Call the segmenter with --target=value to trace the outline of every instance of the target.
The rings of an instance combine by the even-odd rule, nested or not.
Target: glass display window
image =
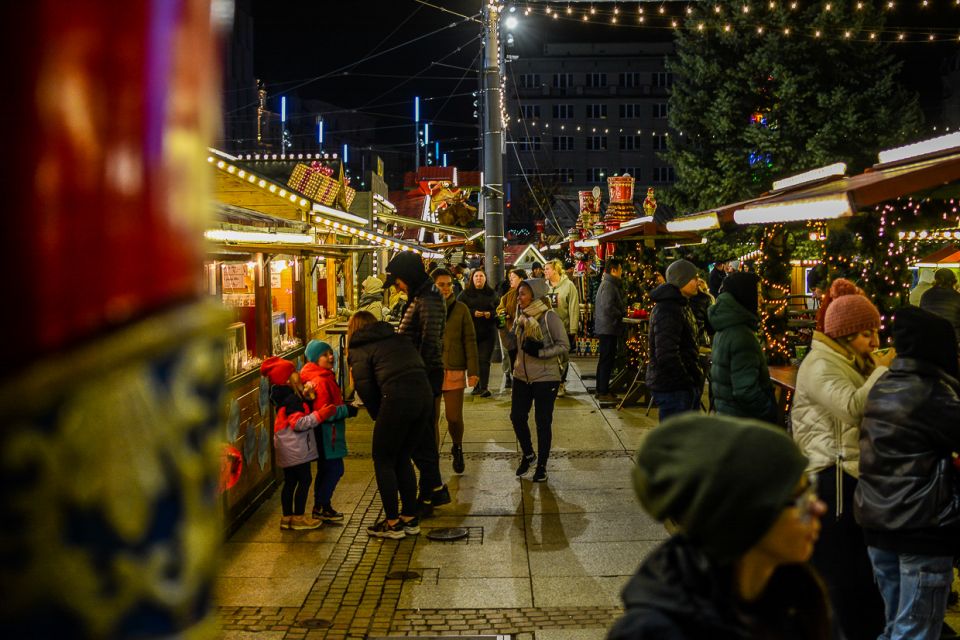
[[[271,309],[271,337],[273,341],[273,354],[281,354],[303,345],[299,336],[295,302],[295,283],[302,265],[296,256],[277,254],[269,262]]]
[[[208,277],[212,274],[215,278],[219,269],[219,290],[221,302],[232,312],[234,322],[227,328],[227,341],[228,357],[225,361],[228,377],[238,375],[259,366],[260,360],[255,357],[257,346],[256,340],[255,263],[245,256],[238,260],[208,263]]]

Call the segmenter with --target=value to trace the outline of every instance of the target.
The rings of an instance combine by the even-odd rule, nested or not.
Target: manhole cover
[[[452,541],[461,539],[467,537],[469,534],[468,529],[463,527],[453,527],[449,528],[439,528],[430,530],[426,535],[427,539],[442,541]]]
[[[416,571],[408,571],[396,571],[386,574],[386,578],[392,580],[409,580],[418,579],[422,576]]]
[[[298,623],[300,626],[313,629],[323,629],[331,627],[332,623],[329,620],[317,618],[308,619],[300,620]]]

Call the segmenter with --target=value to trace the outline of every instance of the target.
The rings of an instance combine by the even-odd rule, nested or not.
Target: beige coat
[[[801,364],[797,377],[797,385],[791,412],[793,436],[800,449],[809,459],[807,471],[818,472],[836,464],[841,466],[845,472],[859,478],[859,431],[868,392],[888,367],[878,366],[867,378],[854,367],[852,356],[845,348],[825,335],[817,332],[810,351]]]
[[[580,304],[579,293],[575,284],[564,274],[555,287],[546,280],[551,298],[556,297],[555,311],[562,321],[567,334],[577,334],[579,326]]]

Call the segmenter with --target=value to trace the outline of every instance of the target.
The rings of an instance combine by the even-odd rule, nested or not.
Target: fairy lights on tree
[[[757,263],[757,273],[760,279],[761,290],[760,317],[767,358],[770,364],[788,364],[791,355],[787,340],[787,296],[790,291],[791,268],[790,261],[795,245],[791,235],[782,223],[766,226],[760,245],[760,257]]]

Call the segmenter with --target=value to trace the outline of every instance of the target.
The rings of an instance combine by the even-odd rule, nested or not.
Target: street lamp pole
[[[484,42],[483,73],[484,104],[483,115],[483,139],[484,169],[482,190],[485,237],[485,271],[491,286],[495,288],[504,278],[504,251],[503,132],[503,124],[501,116],[501,91],[499,31],[500,7],[489,0],[484,0],[483,12],[485,33]]]

